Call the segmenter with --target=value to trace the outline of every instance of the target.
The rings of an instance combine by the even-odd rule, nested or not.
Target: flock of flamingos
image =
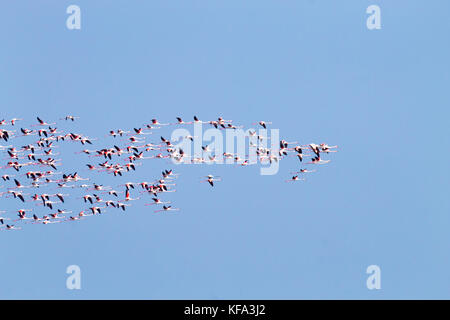
[[[178,174],[171,169],[164,170],[159,178],[154,181],[127,182],[114,186],[105,186],[87,177],[81,177],[78,171],[64,172],[57,169],[62,165],[61,154],[57,152],[61,144],[73,143],[81,145],[78,153],[85,153],[90,159],[86,165],[88,173],[106,173],[118,177],[126,176],[128,172],[138,170],[144,160],[151,159],[170,159],[178,162],[186,160],[187,155],[171,141],[162,137],[156,142],[147,142],[147,137],[159,129],[171,126],[189,125],[195,123],[208,124],[222,130],[231,130],[236,129],[231,120],[218,119],[211,121],[202,121],[194,116],[193,122],[184,122],[179,116],[176,123],[160,123],[156,118],[142,128],[134,128],[128,131],[118,130],[109,131],[109,135],[114,139],[111,147],[98,149],[83,149],[92,146],[96,140],[72,131],[64,132],[56,127],[56,122],[49,123],[38,117],[36,122],[27,128],[20,125],[23,119],[0,120],[0,143],[0,151],[5,154],[6,164],[0,167],[1,182],[5,184],[0,186],[0,197],[3,201],[15,201],[19,207],[14,211],[0,210],[0,230],[20,230],[24,224],[50,224],[81,220],[90,216],[102,214],[109,210],[125,211],[132,203],[142,199],[148,199],[146,206],[156,206],[154,212],[167,212],[180,210],[171,206],[171,202],[162,200],[162,194],[175,192],[174,185]],[[281,140],[276,151],[257,145],[255,155],[259,161],[278,161],[288,156],[296,156],[300,164],[317,165],[327,163],[331,160],[322,160],[321,155],[336,152],[337,146],[330,146],[324,143],[288,146],[294,143]],[[214,162],[216,157],[205,145],[201,157],[191,157],[190,162],[195,163]],[[64,209],[70,197],[84,206],[83,210],[76,213]],[[236,164],[246,166],[250,160],[231,153],[223,153],[224,158],[231,158]],[[285,182],[303,181],[302,175],[316,171],[302,168]],[[200,182],[207,182],[212,188],[221,178],[209,174]],[[68,115],[57,122],[78,122],[78,117]],[[269,122],[260,121],[256,124],[266,129]],[[184,138],[193,141],[194,137],[188,136]],[[311,157],[309,162],[302,157]]]

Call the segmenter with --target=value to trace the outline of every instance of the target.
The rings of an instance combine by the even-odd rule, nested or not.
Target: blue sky
[[[115,213],[76,223],[29,227],[19,232],[0,232],[2,246],[0,299],[284,299],[449,299],[450,225],[448,192],[449,172],[449,68],[449,1],[253,1],[15,1],[3,4],[0,13],[0,94],[1,118],[25,118],[33,121],[36,114],[51,121],[71,113],[81,117],[76,130],[103,139],[109,129],[137,127],[155,117],[170,123],[178,116],[190,118],[195,114],[207,121],[221,116],[247,126],[258,120],[270,120],[286,140],[338,144],[339,152],[304,183],[290,184],[283,182],[298,165],[295,160],[282,161],[278,175],[260,176],[257,167],[214,166],[184,166],[172,201],[182,209],[178,215],[156,215],[145,207],[135,207],[126,214]],[[66,267],[73,264],[81,266],[82,290],[66,289]],[[366,289],[366,267],[375,263],[381,267],[381,290]],[[66,29],[66,8],[73,3],[81,7],[81,30]],[[381,30],[366,29],[366,8],[372,4],[381,6]],[[136,179],[152,180],[168,164],[152,161],[135,174]],[[207,173],[219,174],[224,179],[213,189],[197,181]],[[0,210],[14,210],[16,202],[2,198]],[[68,171],[80,164],[78,156],[64,163]]]

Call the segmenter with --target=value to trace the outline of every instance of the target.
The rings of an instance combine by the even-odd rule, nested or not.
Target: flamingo
[[[192,124],[192,122],[184,122],[181,117],[176,117],[177,121],[178,122],[173,124],[181,124],[179,125],[184,124]]]
[[[32,130],[24,128],[21,128],[20,131],[22,132],[22,136],[26,136],[35,135],[37,134]]]
[[[84,202],[85,202],[89,201],[92,205],[93,203],[93,199],[91,195],[85,195],[84,197],[83,195]]]
[[[166,170],[162,172],[163,178],[171,177],[174,176],[178,176],[178,174],[173,173],[173,172],[172,168],[171,170]]]
[[[75,116],[69,115],[68,115],[63,119],[67,121],[67,120],[71,120],[72,122],[76,120],[74,119],[78,119],[80,118]],[[63,120],[62,118],[61,120]]]
[[[44,206],[50,208],[52,211],[53,209],[53,205],[56,204],[61,203],[61,201],[52,201],[44,200],[43,203]]]
[[[15,122],[24,120],[22,119],[14,118],[10,120],[11,125],[14,126],[15,124]]]
[[[58,209],[57,212],[58,215],[62,215],[72,213],[72,211],[68,211],[60,209]]]
[[[332,150],[330,149],[338,148],[338,146],[329,146],[328,144],[322,143],[319,146],[321,151],[327,153],[333,152],[337,152],[337,150]]]
[[[151,199],[155,202],[154,203],[146,204],[144,205],[148,205],[146,206],[151,205],[164,204],[168,204],[172,203],[170,201],[164,202],[157,198],[152,197],[154,198]]]
[[[30,217],[26,217],[26,211],[30,211],[31,210],[27,210],[21,209],[22,210],[18,210],[18,216],[19,218],[13,221],[15,222],[21,220],[30,220],[34,219]]]
[[[25,195],[20,192],[12,191],[9,193],[12,193],[14,198],[18,198],[19,199],[23,202],[25,202],[25,200],[23,196]]]
[[[256,131],[252,131],[250,129],[248,133],[250,134],[247,136],[254,138],[256,137],[258,140],[259,141],[263,141],[261,140],[268,139],[266,137],[259,135],[256,134]]]
[[[330,162],[332,160],[322,160],[319,156],[315,156],[317,157],[312,158],[310,163],[309,161],[308,164],[325,164]]]
[[[6,227],[7,228],[3,230],[21,230],[21,227],[16,227],[13,225],[8,225],[7,223]]]
[[[126,190],[134,189],[134,185],[136,185],[139,183],[130,182],[128,182],[123,185],[120,186],[125,186],[126,188]]]
[[[110,188],[112,187],[100,185],[94,184],[93,186],[93,190],[100,191],[112,189]]]
[[[141,128],[133,128],[133,129],[135,132],[135,134],[140,135],[144,135],[153,134],[150,132],[146,132],[148,133],[143,132],[143,129]]]
[[[20,119],[15,118],[10,121],[4,120],[0,121],[0,126],[7,126],[0,130],[0,139],[13,141],[17,138],[30,139],[36,138],[35,142],[19,147],[11,145],[5,146],[0,145],[0,150],[4,152],[8,162],[0,170],[11,168],[20,173],[15,175],[1,174],[2,181],[14,181],[14,187],[5,192],[0,192],[0,196],[7,198],[14,197],[24,202],[28,195],[21,192],[26,188],[84,188],[80,199],[92,206],[77,216],[66,218],[63,214],[72,212],[62,210],[40,217],[34,213],[32,218],[21,213],[18,220],[32,220],[30,224],[71,221],[98,214],[112,207],[125,211],[126,207],[131,206],[130,201],[140,201],[143,196],[131,198],[132,189],[138,189],[140,194],[148,193],[153,201],[144,205],[163,205],[162,211],[176,211],[180,209],[170,207],[171,201],[163,201],[157,197],[164,192],[176,192],[174,180],[179,174],[174,174],[172,170],[164,170],[161,177],[149,183],[145,181],[138,183],[129,182],[121,186],[126,186],[125,197],[118,201],[120,192],[114,191],[111,187],[100,184],[85,184],[79,181],[88,181],[91,177],[82,178],[77,172],[68,174],[57,172],[57,167],[62,166],[62,159],[54,158],[58,155],[57,148],[72,142],[79,142],[83,145],[93,144],[97,139],[75,132],[64,132],[57,128],[56,123],[48,123],[37,116],[38,123],[30,126],[41,126],[33,129],[26,125],[7,130],[9,125],[14,126]],[[169,158],[178,162],[188,158],[191,163],[214,163],[220,161],[209,145],[204,145],[200,155],[188,155],[172,141],[161,136],[159,143],[150,143],[147,138],[153,131],[167,125],[209,124],[221,130],[241,128],[232,122],[221,117],[211,121],[201,121],[194,115],[194,121],[186,122],[179,116],[176,123],[161,123],[156,119],[152,119],[151,123],[125,131],[121,129],[108,131],[111,137],[123,137],[114,145],[92,150],[86,149],[76,152],[85,154],[91,157],[101,157],[105,162],[86,164],[85,170],[92,174],[112,174],[117,177],[138,171],[145,164],[144,159]],[[245,166],[251,165],[253,157],[260,161],[277,162],[288,156],[297,156],[302,163],[304,156],[312,155],[311,164],[324,164],[331,160],[321,160],[320,153],[337,153],[337,146],[325,144],[294,145],[298,142],[279,140],[279,150],[273,150],[258,145],[265,139],[270,139],[253,131],[248,131],[248,137],[257,139],[250,140],[249,144],[256,149],[256,154],[242,155],[224,152],[224,158],[233,160],[234,165]],[[56,204],[66,203],[72,193],[52,192],[35,194],[26,201],[34,202],[38,206],[50,207],[51,211]],[[288,182],[303,180],[301,175],[317,170],[299,169]],[[207,175],[202,182],[208,182],[212,188],[215,181],[222,181],[219,176]],[[31,170],[21,173],[22,169],[29,166],[50,167],[45,169]],[[256,123],[266,130],[271,122],[260,121]],[[59,120],[73,122],[76,117],[70,115]],[[195,136],[187,135],[179,139],[194,141]],[[31,181],[23,185],[22,174]],[[0,223],[4,229],[6,218],[0,217]],[[98,194],[89,195],[87,190],[94,190]],[[111,196],[103,200],[100,196],[106,195]],[[116,156],[121,158],[114,164]]]
[[[228,123],[226,126],[223,124],[221,124],[222,128],[227,129],[232,129],[234,130],[238,128],[242,128],[237,126],[230,124],[232,123]]]
[[[82,219],[83,216],[80,216],[76,217],[78,216],[73,217],[75,216],[70,216],[68,220],[65,221],[74,221]]]
[[[10,137],[10,133],[9,131],[0,129],[0,139],[3,139],[4,141],[8,141],[8,140]]]
[[[95,214],[86,214],[84,210],[80,212],[79,213],[77,218],[79,219],[85,217],[92,216]],[[72,218],[71,216],[70,218]]]
[[[208,182],[213,188],[214,184],[214,181],[221,181],[221,178],[219,177],[215,177],[212,175],[207,175],[206,178],[208,179],[200,181],[203,182]]]
[[[136,168],[135,164],[131,163],[127,163],[125,166],[126,170],[129,171],[130,171],[131,168],[134,172],[136,169]]]
[[[305,173],[309,173],[316,172],[316,170],[311,170],[303,169],[298,170],[300,171],[295,172],[291,172],[292,174]]]
[[[219,124],[218,123],[217,121],[209,121],[209,124],[213,126],[217,129]]]
[[[155,213],[165,211],[179,211],[179,208],[173,208],[170,206],[163,206],[163,209],[162,210],[158,210],[154,211]]]
[[[298,175],[293,176],[291,179],[287,180],[284,181],[288,182],[302,181],[306,180],[303,178],[299,178]]]
[[[138,200],[141,198],[131,198],[129,190],[126,191],[125,201],[131,201]]]
[[[22,185],[17,179],[14,179],[15,185],[16,183],[16,188],[19,189],[28,188],[33,187],[29,185],[27,186]]]
[[[259,124],[259,125],[265,129],[267,128],[267,124],[272,124],[272,122],[260,121],[256,123],[253,123],[253,125]]]
[[[106,207],[99,207],[93,206],[95,207],[90,207],[89,210],[91,210],[92,214],[95,215],[97,213],[101,214],[103,212],[100,210]]]
[[[14,159],[18,160],[19,158],[17,153],[15,152],[10,151],[12,150],[8,150],[7,152],[9,156],[10,159]]]
[[[113,196],[118,197],[118,192],[114,190],[112,190],[108,191],[109,196],[110,195],[115,195]]]
[[[151,119],[152,125],[156,125],[163,126],[170,125],[167,123],[161,123],[156,119],[152,119],[152,121]]]
[[[309,145],[310,149],[315,153],[317,157],[320,157],[320,150],[319,146],[313,143],[312,143],[310,144]]]
[[[33,214],[32,218],[34,221],[34,223],[38,223],[36,222],[40,221],[44,219],[40,219],[36,214]]]
[[[194,118],[194,123],[199,124],[205,123],[203,121],[199,120],[197,116],[192,117]]]
[[[42,222],[40,222],[41,223],[45,225],[48,224],[60,223],[63,221],[50,221],[46,219],[43,219]],[[38,223],[40,223],[39,222],[35,222]]]
[[[225,120],[221,117],[218,117],[218,120],[217,120],[220,125],[221,123],[221,125],[226,123],[228,122],[232,122],[232,120]]]
[[[63,203],[65,202],[64,198],[65,196],[69,196],[68,194],[64,194],[59,193],[52,195],[55,196]]]
[[[43,126],[47,126],[54,125],[57,123],[47,123],[38,117],[37,118],[39,125]]]
[[[117,202],[116,204],[117,208],[122,209],[124,211],[125,211],[127,206],[131,206],[132,205],[121,203],[122,202]]]

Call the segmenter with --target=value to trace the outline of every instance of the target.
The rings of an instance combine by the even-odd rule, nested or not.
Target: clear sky
[[[210,0],[186,1],[13,1],[4,2],[0,8],[0,118],[25,118],[32,121],[37,114],[51,122],[69,113],[80,116],[76,131],[103,139],[109,129],[137,127],[155,117],[172,123],[177,115],[190,119],[195,114],[206,121],[222,116],[248,126],[259,120],[271,121],[282,137],[294,141],[338,144],[340,151],[331,157],[332,161],[302,183],[285,183],[290,171],[299,170],[296,160],[282,161],[278,175],[260,176],[257,167],[215,166],[183,166],[176,193],[170,197],[181,210],[177,215],[156,215],[146,207],[133,207],[125,214],[113,213],[74,223],[29,226],[18,232],[0,232],[0,299],[53,299],[367,299],[450,298],[449,135],[450,1],[394,1],[376,0],[320,1]],[[137,172],[134,179],[151,180],[168,164],[151,160]],[[73,3],[81,7],[81,30],[66,29],[66,8]],[[381,7],[381,30],[366,29],[366,8],[374,3]],[[82,290],[66,289],[66,267],[74,264],[80,266]],[[366,268],[373,263],[381,268],[381,290],[366,289]],[[224,178],[214,189],[199,182],[200,177],[211,172]],[[17,202],[2,198],[0,210],[14,210]],[[81,163],[78,156],[64,163],[67,172]]]

